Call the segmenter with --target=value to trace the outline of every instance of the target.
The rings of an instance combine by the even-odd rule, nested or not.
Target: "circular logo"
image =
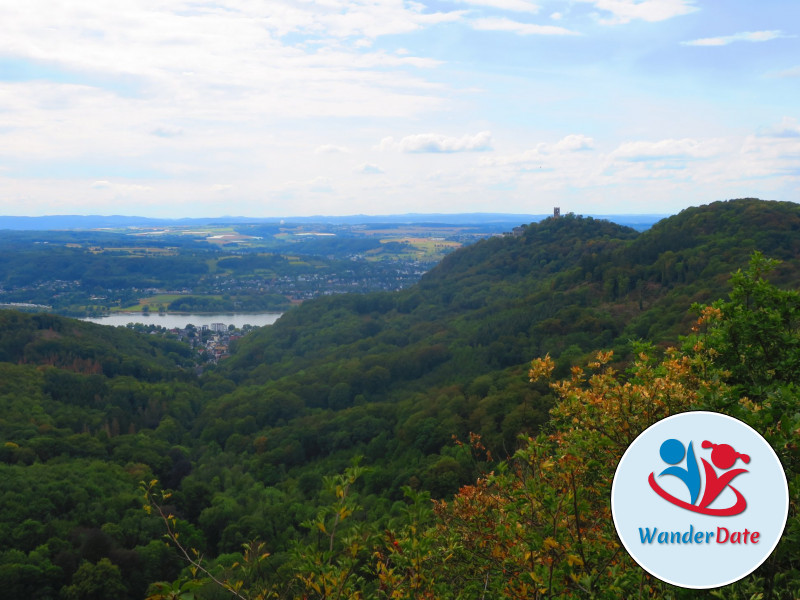
[[[698,411],[673,415],[655,423],[638,436],[625,452],[617,468],[612,487],[611,501],[614,524],[625,549],[642,568],[665,582],[686,588],[703,589],[723,586],[745,577],[766,560],[778,543],[787,519],[789,499],[785,474],[776,454],[760,434],[739,420],[718,413]]]

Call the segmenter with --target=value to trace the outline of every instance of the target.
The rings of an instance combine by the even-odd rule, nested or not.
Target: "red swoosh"
[[[648,480],[651,488],[660,496],[669,502],[680,507],[690,511],[702,514],[716,516],[731,516],[739,514],[745,510],[747,506],[746,500],[740,492],[732,486],[728,486],[733,490],[736,495],[737,501],[733,506],[722,509],[715,509],[697,506],[688,503],[673,496],[661,488],[655,481],[654,473],[650,473]]]

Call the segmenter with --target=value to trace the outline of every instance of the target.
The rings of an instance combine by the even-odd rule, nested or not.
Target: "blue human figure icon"
[[[676,439],[667,439],[662,444],[660,448],[660,456],[666,463],[672,465],[661,472],[658,476],[669,475],[676,476],[684,482],[688,489],[690,494],[690,503],[694,505],[700,493],[701,483],[700,472],[691,441],[687,451],[684,447],[683,443]],[[686,468],[677,466],[684,458],[686,455]]]

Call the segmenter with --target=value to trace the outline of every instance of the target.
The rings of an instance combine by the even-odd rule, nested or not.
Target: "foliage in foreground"
[[[661,358],[653,347],[641,343],[635,361],[622,372],[611,365],[612,353],[599,353],[586,370],[575,366],[569,379],[549,384],[557,397],[548,431],[534,438],[525,438],[515,455],[461,490],[451,501],[431,501],[407,488],[408,503],[402,515],[381,532],[363,518],[354,487],[361,470],[356,466],[325,482],[332,502],[306,525],[316,534],[316,543],[298,544],[289,561],[271,570],[263,565],[270,558],[252,553],[253,544],[227,568],[222,562],[206,567],[200,556],[189,557],[191,576],[183,583],[154,585],[150,599],[235,597],[240,598],[665,598],[706,597],[738,599],[797,598],[800,594],[800,521],[796,512],[800,487],[800,415],[797,398],[800,363],[800,293],[776,289],[763,277],[775,265],[756,253],[748,271],[735,274],[730,299],[697,309],[701,314],[694,331],[680,349],[668,349]],[[625,449],[647,426],[666,416],[692,409],[716,410],[740,418],[765,436],[783,462],[790,488],[790,514],[783,540],[767,562],[740,582],[712,591],[687,591],[664,584],[643,572],[620,547],[611,520],[609,501],[614,469]],[[554,362],[548,357],[532,361],[531,380],[553,376]],[[174,516],[164,515],[173,544],[179,543]],[[146,495],[153,506],[160,507],[149,487]],[[479,438],[472,438],[472,450],[482,450]]]

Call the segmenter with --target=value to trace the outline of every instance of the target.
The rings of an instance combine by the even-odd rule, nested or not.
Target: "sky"
[[[544,214],[556,207],[580,214],[675,213],[687,207],[740,197],[800,201],[800,2],[793,0],[265,0],[30,0],[0,4],[0,215],[117,214],[159,217],[267,216],[485,212]]]

